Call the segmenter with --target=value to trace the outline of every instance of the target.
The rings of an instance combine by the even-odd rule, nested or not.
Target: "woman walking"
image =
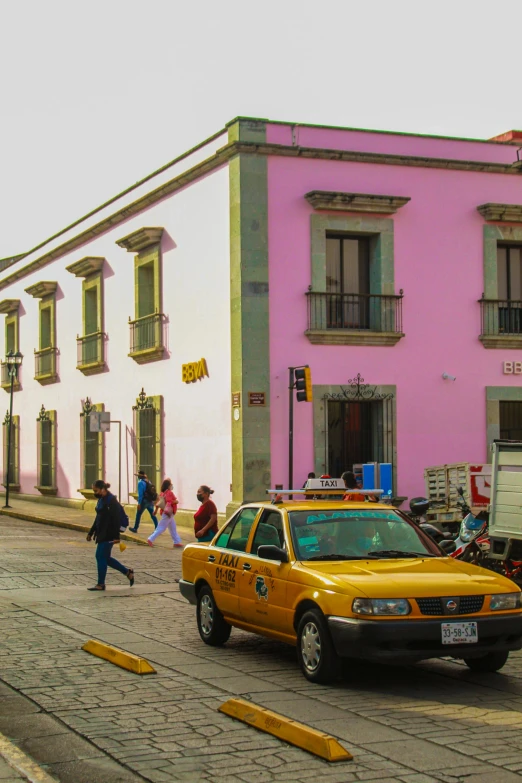
[[[161,493],[156,505],[154,512],[156,514],[158,509],[162,510],[161,518],[155,531],[151,534],[147,540],[148,543],[151,547],[156,538],[168,529],[172,538],[175,548],[183,547],[182,541],[177,529],[175,518],[175,514],[177,510],[178,501],[173,492],[173,486],[170,478],[166,478],[161,485]]]
[[[98,582],[95,587],[87,588],[91,591],[104,591],[108,566],[119,571],[126,576],[132,586],[134,582],[134,570],[126,567],[110,555],[114,544],[120,542],[120,508],[117,499],[109,491],[110,484],[98,479],[93,485],[94,494],[98,501],[96,507],[96,518],[92,527],[87,536],[87,541],[91,541],[93,537],[97,543],[96,552],[96,557],[98,573]]]
[[[195,535],[199,542],[208,542],[212,540],[214,536],[218,531],[217,518],[217,509],[210,497],[215,491],[206,485],[201,485],[197,492],[197,500],[202,504],[194,516],[195,523],[194,528]]]

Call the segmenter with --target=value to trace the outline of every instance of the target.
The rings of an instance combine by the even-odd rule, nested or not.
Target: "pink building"
[[[311,366],[314,401],[295,405],[294,484],[302,484],[309,471],[336,475],[363,462],[392,462],[396,495],[424,494],[423,471],[426,466],[459,461],[479,463],[489,460],[488,444],[496,437],[522,437],[522,163],[516,162],[521,133],[510,132],[495,140],[479,141],[320,127],[238,118],[225,130],[26,254],[6,263],[0,278],[6,322],[4,351],[20,349],[25,358],[14,400],[15,447],[12,460],[13,488],[24,494],[52,494],[68,498],[88,497],[91,479],[103,475],[117,485],[118,435],[90,433],[86,415],[94,404],[122,423],[122,496],[134,492],[133,467],[146,467],[158,483],[165,473],[171,475],[184,508],[194,509],[197,485],[213,483],[220,511],[265,495],[267,487],[288,484],[288,367]]]

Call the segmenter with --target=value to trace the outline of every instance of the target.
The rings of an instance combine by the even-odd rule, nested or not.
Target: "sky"
[[[0,0],[0,258],[25,252],[81,216],[210,135],[238,115],[321,124],[482,138],[522,127],[518,30],[520,3],[515,0],[495,4],[481,0],[358,0],[263,0],[262,4],[245,0],[191,0]]]

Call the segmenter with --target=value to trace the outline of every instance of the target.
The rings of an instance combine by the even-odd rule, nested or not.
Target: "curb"
[[[0,509],[0,514],[13,518],[45,525],[74,530],[78,532],[89,533],[92,526],[78,523],[41,517],[25,512],[21,512],[9,509]],[[121,533],[119,539],[132,542],[142,546],[148,546],[147,541],[139,538],[135,535],[125,533]]]
[[[15,770],[22,776],[24,780],[33,783],[57,783],[57,779],[50,775],[38,764],[18,747],[2,734],[0,734],[0,758],[2,758]]]

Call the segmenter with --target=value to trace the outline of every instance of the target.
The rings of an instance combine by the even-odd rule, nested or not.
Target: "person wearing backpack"
[[[141,470],[137,473],[138,481],[138,503],[134,526],[133,528],[129,528],[129,532],[137,533],[143,512],[147,510],[151,517],[155,530],[158,525],[158,520],[154,513],[154,503],[158,497],[154,485],[149,481],[146,472]]]
[[[87,536],[87,541],[95,540],[97,545],[96,550],[96,557],[98,573],[98,581],[95,587],[86,588],[90,591],[105,591],[105,580],[108,566],[122,573],[129,580],[130,586],[134,586],[134,570],[125,566],[112,557],[112,549],[115,543],[120,543],[120,526],[121,522],[120,513],[121,506],[113,494],[109,492],[110,484],[98,479],[93,485],[94,494],[97,499],[96,512],[96,518]]]

